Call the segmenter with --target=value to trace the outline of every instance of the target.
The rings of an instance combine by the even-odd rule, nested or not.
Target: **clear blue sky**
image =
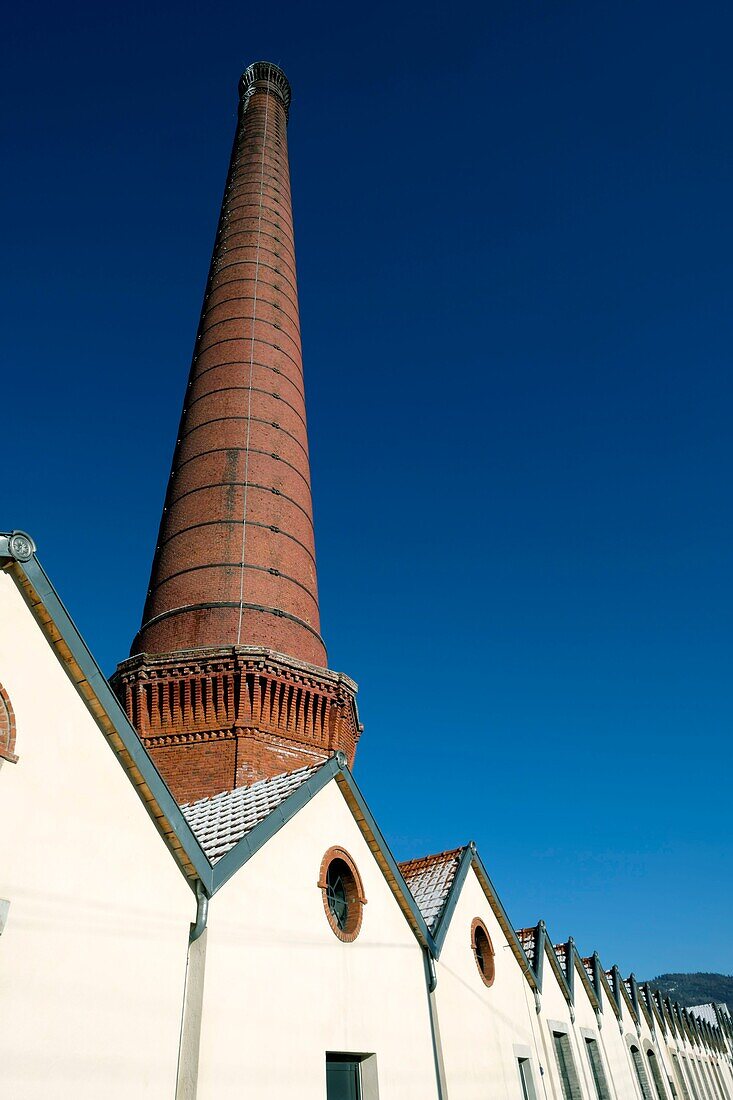
[[[398,858],[476,840],[516,926],[544,918],[556,940],[574,935],[580,948],[646,978],[662,970],[733,970],[731,858],[731,336],[733,150],[730,5],[598,2],[421,4],[161,4],[14,5],[5,14],[2,204],[4,250],[1,528],[24,527],[105,671],[125,657],[139,621],[232,138],[238,73],[253,58],[281,62],[294,86],[290,141],[313,463],[323,625],[332,666],[357,678],[365,729],[355,773]]]

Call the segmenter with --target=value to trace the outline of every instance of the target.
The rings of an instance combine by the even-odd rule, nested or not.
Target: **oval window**
[[[353,860],[345,850],[340,848],[330,848],[322,862],[318,885],[322,892],[324,908],[330,925],[335,934],[344,942],[352,942],[358,934],[361,926],[363,905],[366,903],[360,878]]]
[[[495,976],[494,949],[488,932],[484,924],[479,918],[474,918],[471,929],[471,944],[478,970],[485,985],[489,987],[493,984]]]

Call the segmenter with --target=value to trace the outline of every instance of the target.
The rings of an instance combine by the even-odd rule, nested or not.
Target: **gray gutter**
[[[473,862],[478,878],[509,944],[518,959],[525,975],[536,993],[541,990],[535,980],[534,973],[520,941],[490,877],[473,841],[470,846],[473,857]]]
[[[205,931],[208,914],[209,898],[200,880],[197,880],[196,886],[197,904],[196,921],[190,924],[189,944],[194,943]]]
[[[368,828],[390,873],[393,877],[415,923],[415,936],[421,944],[428,947],[434,954],[435,948],[433,937],[429,929],[382,833],[348,767],[345,756],[337,752],[336,756],[341,758],[342,764],[337,773],[338,782],[345,787],[354,800]]]

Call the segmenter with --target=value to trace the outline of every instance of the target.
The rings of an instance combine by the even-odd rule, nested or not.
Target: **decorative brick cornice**
[[[120,665],[111,682],[129,718],[175,794],[184,793],[186,798],[207,796],[223,789],[219,771],[208,780],[205,766],[196,778],[169,767],[170,752],[155,753],[175,747],[191,748],[223,742],[236,742],[227,784],[232,788],[288,769],[288,759],[323,760],[340,749],[351,764],[361,730],[356,704],[357,685],[345,676],[285,656],[261,647],[231,646],[155,655],[139,654]]]
[[[341,749],[351,764],[360,732],[355,700],[356,684],[330,669],[320,621],[287,140],[290,85],[278,65],[257,60],[243,72],[240,82],[237,126],[141,625],[132,643],[130,659],[119,666],[112,682],[127,714],[174,794],[188,801],[322,760]]]

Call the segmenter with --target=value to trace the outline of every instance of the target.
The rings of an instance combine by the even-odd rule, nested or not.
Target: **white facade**
[[[236,1084],[246,1078],[250,1095],[274,1100],[291,1094],[306,1100],[321,1100],[325,1095],[325,1051],[375,1053],[380,1097],[386,1100],[433,1100],[437,1095],[422,952],[335,781],[331,782],[271,839],[214,897],[209,912],[198,1096],[205,1100],[236,1094]],[[316,885],[322,857],[334,844],[346,848],[359,869],[367,899],[360,932],[353,944],[338,941],[326,919],[321,891]]]
[[[17,723],[16,763],[4,762],[0,770],[0,897],[10,901],[6,926],[0,938],[0,1095],[17,1100],[51,1096],[156,1098],[174,1095],[184,971],[189,926],[196,900],[150,821],[141,802],[8,572],[0,572],[0,679],[12,703]]]
[[[362,1100],[566,1100],[733,1100],[730,1017],[702,1023],[612,974],[609,980],[595,961],[582,961],[570,944],[554,950],[542,926],[516,936],[474,848],[447,854],[440,895],[411,894],[343,762],[334,760],[305,774],[262,814],[238,819],[231,803],[221,861],[211,858],[195,812],[184,816],[151,765],[35,560],[16,562],[0,541],[0,556],[11,569],[0,573],[0,682],[15,712],[17,761],[0,766],[0,899],[10,903],[0,941],[0,1095],[22,1100],[59,1096],[223,1100],[230,1098],[323,1100],[327,1096],[326,1053],[362,1058]],[[358,870],[366,902],[353,943],[338,937],[327,917],[321,878],[324,855],[335,846],[346,851]],[[492,946],[491,976],[482,975],[472,935],[478,921]],[[602,1070],[600,1087],[590,1059],[590,1043]],[[568,1079],[557,1052],[574,1066]]]

